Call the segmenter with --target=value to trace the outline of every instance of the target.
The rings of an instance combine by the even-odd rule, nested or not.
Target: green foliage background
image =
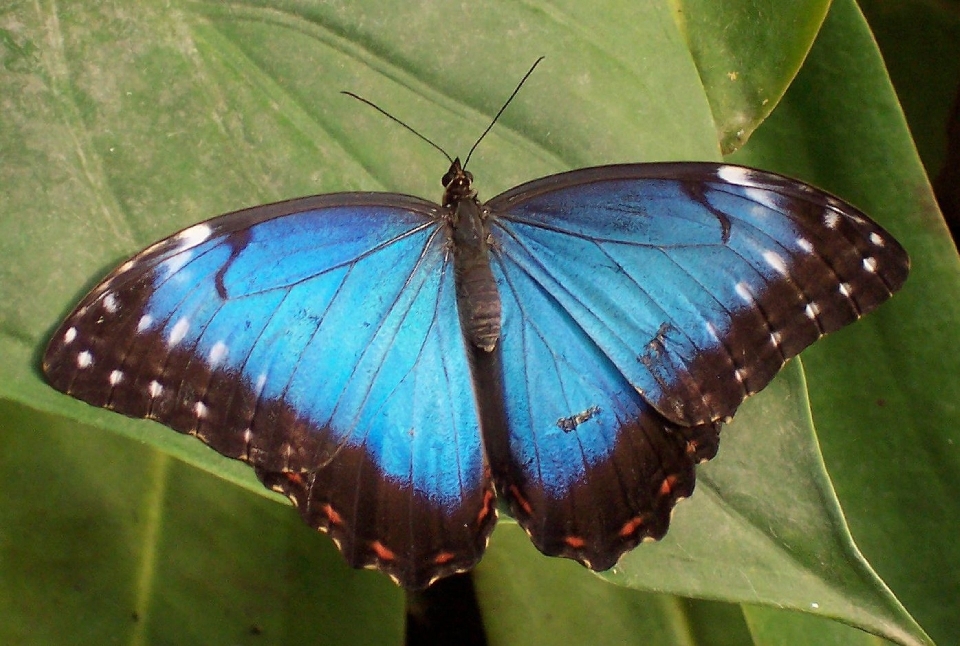
[[[160,237],[218,213],[298,195],[347,190],[390,190],[435,197],[445,162],[405,132],[337,93],[346,88],[378,102],[454,152],[466,150],[535,57],[548,57],[471,161],[483,198],[542,174],[602,163],[722,157],[804,178],[857,204],[894,233],[910,251],[914,270],[903,292],[872,316],[812,347],[766,391],[747,403],[726,431],[719,459],[699,469],[698,493],[679,507],[666,540],[634,551],[602,579],[569,562],[541,557],[514,524],[503,519],[475,579],[490,643],[876,643],[862,629],[901,644],[957,643],[960,590],[958,415],[960,360],[954,349],[960,307],[957,259],[872,34],[854,0],[692,0],[594,3],[430,2],[389,7],[373,2],[38,2],[7,2],[0,14],[0,643],[395,643],[403,640],[404,595],[380,574],[348,570],[328,539],[305,528],[290,508],[262,490],[248,469],[155,424],[91,409],[45,387],[36,366],[47,337],[68,309],[117,262]],[[931,43],[956,48],[957,5],[903,2],[898,9],[935,28],[893,46],[916,60]],[[923,125],[936,123],[941,85],[915,83],[903,102]],[[920,128],[927,168],[937,167],[936,136]],[[866,1],[883,35],[891,5]],[[935,71],[946,79],[958,69],[944,64]]]

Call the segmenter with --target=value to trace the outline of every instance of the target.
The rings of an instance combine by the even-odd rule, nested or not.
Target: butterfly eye
[[[442,185],[448,189],[464,187],[469,187],[473,180],[473,174],[467,171],[461,170],[459,166],[451,168],[442,178]]]

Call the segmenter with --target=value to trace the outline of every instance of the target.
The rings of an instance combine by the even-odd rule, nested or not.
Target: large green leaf
[[[804,354],[814,414],[827,464],[857,542],[886,581],[939,643],[956,643],[960,638],[960,578],[951,575],[960,561],[960,547],[950,537],[960,532],[960,458],[952,448],[957,434],[960,358],[954,349],[960,324],[960,262],[932,198],[928,183],[883,72],[883,64],[854,4],[837,1],[813,52],[779,108],[735,159],[807,178],[850,199],[890,228],[911,254],[912,273],[902,293],[873,317],[872,328],[856,326],[827,338]]]
[[[804,385],[799,369],[789,369],[760,396],[743,405],[734,423],[727,426],[720,457],[699,469],[697,493],[677,509],[669,535],[660,542],[631,552],[604,577],[623,586],[709,599],[771,605],[838,619],[902,643],[915,643],[922,635],[852,544],[813,437],[806,400],[798,396]],[[515,563],[502,564],[507,555],[494,554],[478,568],[478,583],[483,608],[512,605],[519,613],[538,614],[541,597],[530,597],[528,576],[517,576]],[[606,614],[613,603],[636,604],[637,597],[607,590],[592,603],[573,596],[568,585],[566,604],[597,606],[596,613]],[[610,624],[621,628],[651,621],[645,614],[634,611]],[[589,632],[592,622],[580,618],[575,625]],[[672,633],[663,633],[661,643],[673,643]],[[501,581],[513,578],[521,582],[505,588]],[[517,588],[515,595],[506,603],[503,595]]]
[[[811,3],[799,34],[793,22],[766,21],[757,33],[749,12],[731,13],[721,48],[718,20],[691,3],[679,24],[673,4],[653,1],[619,6],[421,3],[389,8],[366,1],[343,7],[305,2],[16,4],[3,10],[0,134],[0,303],[0,432],[6,481],[0,501],[0,576],[22,590],[0,592],[0,636],[27,643],[117,639],[205,643],[241,639],[246,622],[276,642],[333,632],[338,643],[398,640],[400,594],[380,576],[346,570],[326,540],[301,527],[294,511],[229,487],[223,478],[262,493],[248,469],[155,424],[131,421],[72,401],[43,386],[36,365],[46,337],[69,308],[111,265],[157,238],[216,213],[295,195],[342,190],[393,190],[435,197],[445,162],[432,149],[338,92],[348,88],[381,104],[457,154],[466,150],[530,63],[540,54],[548,57],[470,163],[484,197],[541,174],[589,164],[668,159],[717,159],[721,134],[737,121],[706,62],[747,38],[750,66],[762,70],[764,92],[746,91],[734,101],[754,129],[791,80],[822,16],[823,3]],[[611,578],[625,586],[816,611],[909,644],[925,637],[865,563],[849,539],[819,460],[798,365],[771,390],[756,398],[726,433],[719,461],[703,469],[698,494],[681,506],[666,542],[631,553]],[[857,38],[850,42],[821,39],[810,58],[819,62],[802,96],[788,98],[754,136],[746,151],[761,167],[784,168],[770,152],[783,142],[817,138],[821,146],[806,145],[795,172],[856,201],[939,266],[938,272],[916,271],[908,286],[921,285],[842,335],[868,345],[856,361],[857,392],[871,402],[883,387],[889,414],[848,409],[852,429],[892,438],[904,424],[945,428],[957,415],[939,405],[929,382],[950,373],[949,359],[928,377],[922,355],[894,354],[921,326],[929,353],[943,352],[944,333],[922,323],[922,293],[937,292],[940,306],[958,293],[922,175],[907,201],[889,193],[878,203],[864,199],[882,178],[917,169],[905,128],[865,27],[850,0],[839,1],[824,28]],[[514,590],[532,616],[551,617],[530,641],[587,630],[596,642],[665,628],[663,643],[704,630],[699,617],[715,614],[758,642],[779,628],[788,636],[797,620],[747,607],[700,605],[605,584],[574,564],[539,557],[516,543],[517,527],[503,523],[477,576],[490,639],[507,641],[527,619],[494,602]],[[843,147],[849,107],[863,101],[885,106],[884,131],[858,128],[859,148]],[[896,558],[915,544],[907,514],[871,500],[897,528],[881,558]],[[832,57],[851,49],[870,64],[859,69],[865,88],[823,73]],[[813,370],[814,413],[820,423],[819,392],[856,382],[828,365]],[[865,451],[870,466],[892,490],[897,459],[883,451]],[[947,491],[911,488],[902,496],[948,509]],[[851,168],[842,184],[810,170],[827,161]],[[608,632],[573,615],[575,609],[608,617]],[[360,613],[381,619],[358,627],[330,619]],[[841,482],[841,501],[862,505],[864,496]],[[913,482],[931,473],[920,461],[911,461]],[[951,635],[936,612],[926,613],[941,635]],[[956,588],[958,576],[944,582],[921,590]],[[905,370],[907,386],[892,380],[892,369]],[[172,454],[219,479],[169,460]],[[835,94],[823,106],[801,99]],[[890,562],[885,570],[898,576],[909,569]],[[757,62],[757,51],[769,50],[771,62]],[[927,560],[911,571],[931,571]],[[147,443],[147,449],[111,433]]]
[[[396,643],[403,631],[403,597],[391,582],[373,573],[350,571],[329,541],[321,541],[290,509],[249,493],[157,451],[147,450],[128,439],[3,402],[0,406],[0,489],[5,493],[0,510],[0,638],[3,644],[212,643],[258,644],[315,642],[320,630],[333,643]]]

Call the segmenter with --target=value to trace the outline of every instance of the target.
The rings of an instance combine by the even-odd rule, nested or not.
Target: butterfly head
[[[451,207],[463,200],[475,198],[476,192],[472,187],[473,175],[464,169],[458,157],[453,160],[449,169],[442,178],[442,183],[445,189],[443,200],[442,204],[446,207]]]

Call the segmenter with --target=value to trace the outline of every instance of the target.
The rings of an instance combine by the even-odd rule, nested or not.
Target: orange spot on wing
[[[327,516],[331,525],[340,525],[344,522],[342,518],[333,507],[329,504],[324,504],[321,509],[323,513]]]
[[[677,475],[671,475],[666,477],[661,484],[659,492],[659,496],[666,496],[670,495],[677,481]]]
[[[299,486],[303,486],[303,479],[301,473],[291,472],[285,472],[284,475],[290,483]]]
[[[481,510],[478,515],[477,519],[478,523],[481,523],[492,513],[495,496],[493,490],[487,489],[484,493],[483,501]]]
[[[378,558],[384,561],[391,561],[395,560],[395,554],[388,548],[379,541],[373,541],[370,545],[373,550],[376,554]]]
[[[455,558],[455,554],[451,552],[442,552],[435,556],[433,560],[436,565],[441,565],[445,564],[449,562]]]
[[[623,525],[619,533],[620,536],[626,538],[635,535],[637,532],[644,524],[643,518],[638,516],[632,519]]]
[[[516,502],[527,515],[532,515],[532,508],[530,504],[515,485],[510,485],[510,491]]]
[[[577,536],[568,536],[563,539],[566,544],[570,547],[574,549],[581,549],[586,545],[586,541],[582,538]]]

